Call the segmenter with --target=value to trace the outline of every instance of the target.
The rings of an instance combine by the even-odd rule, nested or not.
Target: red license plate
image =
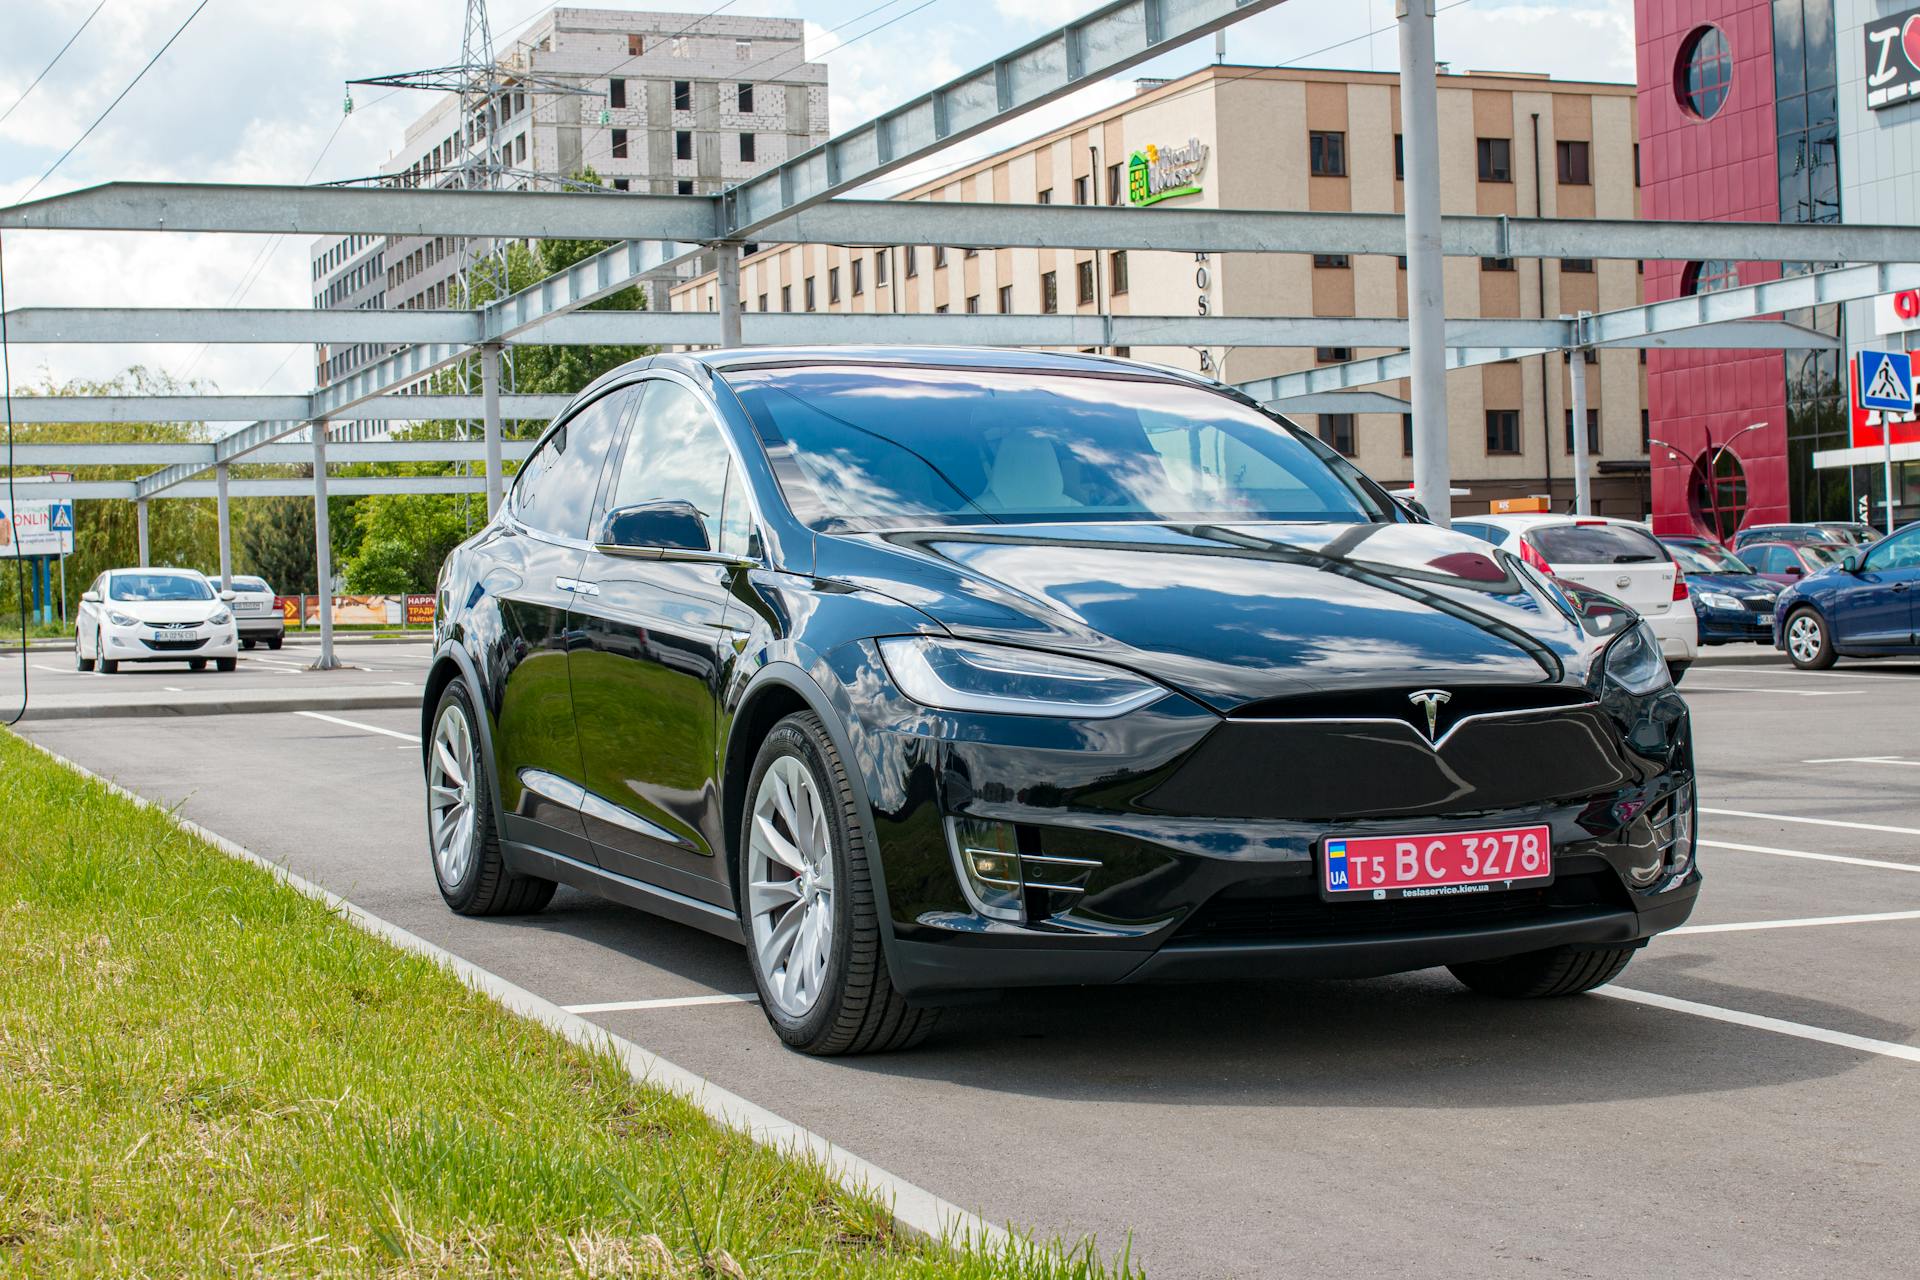
[[[1504,889],[1521,882],[1543,882],[1552,878],[1552,847],[1548,826],[1496,830],[1356,838],[1329,838],[1323,842],[1323,892],[1330,898],[1381,898],[1433,896]]]

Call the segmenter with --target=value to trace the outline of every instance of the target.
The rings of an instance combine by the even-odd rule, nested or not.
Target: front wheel
[[[1549,998],[1586,992],[1610,982],[1624,970],[1637,948],[1632,947],[1585,949],[1564,946],[1488,961],[1449,965],[1449,971],[1467,987],[1482,994],[1511,999]]]
[[[881,926],[870,873],[871,850],[857,815],[854,786],[819,716],[801,711],[779,721],[761,747],[749,780],[742,834],[742,921],[762,1007],[774,1031],[789,1047],[823,1057],[903,1049],[919,1043],[933,1028],[938,1011],[911,1007],[892,986],[881,942]]]
[[[1789,658],[1796,667],[1805,670],[1822,670],[1833,666],[1836,658],[1830,635],[1820,615],[1810,608],[1801,608],[1788,618],[1785,629],[1786,647]]]
[[[1680,683],[1692,665],[1692,661],[1672,661],[1667,663],[1671,681],[1676,685]]]
[[[492,800],[471,699],[463,680],[457,678],[450,682],[439,700],[426,759],[430,848],[437,885],[448,906],[459,914],[475,916],[534,913],[548,905],[557,887],[551,880],[515,874],[505,864],[493,818]]]
[[[237,668],[237,657],[221,657],[214,660],[217,672],[233,672]]]
[[[74,657],[76,670],[80,672],[91,672],[94,667],[94,659],[85,656],[82,649],[80,638],[80,633],[76,631],[74,643]]]
[[[119,664],[117,660],[106,659],[101,644],[100,632],[96,628],[95,649],[98,671],[103,674],[117,674]]]

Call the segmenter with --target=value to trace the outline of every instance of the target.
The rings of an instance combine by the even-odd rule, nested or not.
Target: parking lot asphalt
[[[717,999],[752,990],[743,952],[708,935],[565,890],[542,916],[472,922],[440,904],[425,851],[416,712],[405,708],[27,724],[27,735],[536,993],[567,1006],[624,1005],[588,1017],[954,1202],[1042,1236],[1095,1234],[1106,1252],[1126,1244],[1154,1276],[1602,1275],[1797,1276],[1912,1274],[1920,1242],[1920,803],[1920,664],[1853,664],[1822,674],[1777,667],[1696,667],[1682,687],[1694,709],[1701,769],[1703,896],[1688,929],[1656,939],[1605,995],[1517,1005],[1471,995],[1440,970],[1373,981],[1040,991],[952,1011],[922,1049],[889,1057],[819,1062],[783,1050],[750,1003]],[[366,676],[417,681],[423,667],[384,646]]]

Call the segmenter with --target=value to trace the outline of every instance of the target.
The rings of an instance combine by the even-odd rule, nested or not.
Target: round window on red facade
[[[1681,285],[1681,295],[1694,295],[1738,287],[1741,282],[1737,263],[1729,260],[1703,260],[1689,263],[1683,270]]]
[[[1701,120],[1710,119],[1720,111],[1729,93],[1733,74],[1733,63],[1730,46],[1723,32],[1717,26],[1707,25],[1692,31],[1681,44],[1675,71],[1674,84],[1679,103],[1688,113]]]

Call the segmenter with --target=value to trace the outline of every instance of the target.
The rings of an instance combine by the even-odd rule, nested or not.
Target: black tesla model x
[[[539,911],[562,882],[745,942],[766,1016],[786,1044],[819,1055],[902,1048],[925,1036],[942,1003],[1004,986],[1283,976],[1370,976],[1443,965],[1474,990],[1512,998],[1581,992],[1611,980],[1650,937],[1685,920],[1698,892],[1689,716],[1647,627],[1620,604],[1555,581],[1506,553],[1423,521],[1319,441],[1232,391],[1175,371],[1104,358],[950,349],[729,350],[641,359],[597,380],[539,438],[498,514],[444,565],[422,721],[432,864],[447,904],[471,915]]]

